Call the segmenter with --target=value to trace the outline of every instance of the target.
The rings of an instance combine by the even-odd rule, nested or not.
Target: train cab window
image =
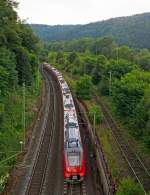
[[[81,162],[81,153],[79,152],[71,152],[67,153],[67,159],[68,165],[69,167],[73,167],[80,166]]]

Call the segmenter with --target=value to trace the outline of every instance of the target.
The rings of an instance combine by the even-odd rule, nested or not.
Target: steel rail
[[[32,195],[36,194],[37,195],[41,193],[42,191],[42,186],[43,184],[46,171],[48,159],[48,155],[51,142],[52,142],[53,132],[54,121],[54,117],[55,103],[54,104],[55,99],[54,96],[50,96],[51,91],[53,93],[54,88],[53,87],[52,82],[49,82],[48,76],[44,71],[42,72],[45,79],[45,83],[48,93],[46,107],[46,114],[44,126],[42,136],[40,142],[38,151],[36,157],[33,167],[31,176],[29,180],[27,188],[25,194],[28,195],[32,194]],[[49,125],[49,117],[52,117],[50,125],[50,128]],[[51,106],[50,104],[51,102]]]
[[[87,195],[85,182],[84,181],[81,183],[74,184],[72,183],[68,183],[64,181],[64,195]]]
[[[138,182],[140,186],[143,190],[145,194],[147,194],[147,190],[149,190],[149,185],[146,184],[150,182],[150,174],[148,170],[144,164],[141,159],[131,147],[128,141],[125,140],[120,130],[117,126],[116,123],[113,118],[109,112],[107,108],[101,100],[94,94],[93,96],[97,103],[101,106],[104,117],[105,122],[110,130],[111,130],[113,136],[115,140],[118,145],[121,152],[128,165],[129,166],[132,173]]]

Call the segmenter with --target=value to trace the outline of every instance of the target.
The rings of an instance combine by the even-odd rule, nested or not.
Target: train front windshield
[[[68,166],[71,167],[75,167],[80,166],[81,162],[81,153],[79,152],[71,152],[70,154],[70,151],[67,155]]]

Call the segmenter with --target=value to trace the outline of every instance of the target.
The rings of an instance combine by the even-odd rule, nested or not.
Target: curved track
[[[49,155],[49,159],[48,166],[46,172],[46,177],[43,191],[42,192],[43,195],[61,195],[63,192],[63,137],[64,139],[63,130],[63,126],[64,128],[63,121],[63,113],[62,98],[60,86],[59,86],[57,78],[55,78],[54,74],[53,76],[51,71],[47,70],[47,74],[49,75],[49,83],[51,79],[52,80],[54,88],[54,94],[56,103],[55,108],[56,113],[54,131],[54,136],[51,149],[51,153]]]
[[[91,144],[90,140],[84,139],[86,131],[86,127],[85,124],[82,124],[82,117],[78,116],[79,118],[81,135],[86,156],[87,164],[86,178],[83,183],[75,185],[69,185],[64,182],[63,171],[63,156],[64,132],[63,134],[64,121],[62,95],[60,87],[57,79],[55,75],[47,68],[43,66],[41,69],[42,75],[44,82],[44,95],[42,98],[42,107],[40,116],[38,116],[34,130],[35,133],[32,134],[31,140],[29,144],[28,152],[25,159],[23,163],[24,167],[20,176],[16,185],[12,191],[12,195],[61,195],[66,194],[87,195],[96,195],[95,168],[94,170],[95,165],[93,160],[91,161],[90,155],[92,151]]]
[[[46,90],[48,95],[47,100],[48,104],[46,108],[46,112],[47,114],[45,118],[46,121],[43,133],[41,138],[39,147],[36,158],[34,164],[31,176],[28,184],[27,189],[25,194],[28,195],[32,195],[36,194],[37,195],[41,193],[47,166],[48,160],[48,154],[51,147],[51,145],[53,137],[54,129],[55,111],[55,100],[54,96],[50,96],[51,93],[53,93],[54,89],[52,82],[48,82],[47,78],[47,74],[43,72],[46,84]],[[51,122],[48,121],[50,120]]]
[[[93,94],[93,97],[95,100],[101,107],[104,117],[104,119],[108,127],[112,132],[112,133],[121,152],[123,157],[128,165],[129,169],[129,175],[133,176],[138,182],[145,193],[146,195],[150,188],[150,174],[149,169],[145,166],[143,161],[142,160],[134,150],[132,149],[130,144],[124,138],[121,131],[117,126],[117,125],[113,119],[107,108],[101,100],[96,94]]]

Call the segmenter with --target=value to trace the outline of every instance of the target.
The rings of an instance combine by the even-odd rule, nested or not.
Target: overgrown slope
[[[33,113],[39,92],[39,87],[37,80],[39,57],[39,51],[40,49],[38,40],[33,33],[31,28],[20,21],[14,8],[18,5],[13,0],[0,0],[0,194],[4,187],[10,172],[15,163],[17,154],[21,151],[20,141],[24,142],[23,126],[27,127],[31,121]]]

